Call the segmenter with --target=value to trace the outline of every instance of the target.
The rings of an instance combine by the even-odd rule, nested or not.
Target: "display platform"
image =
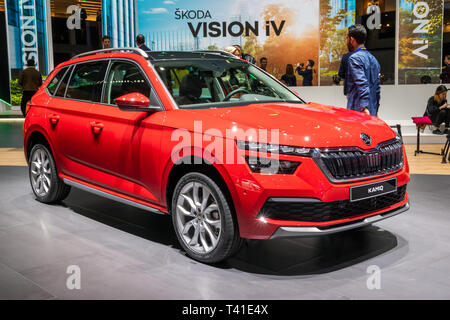
[[[363,229],[322,237],[265,241],[248,240],[243,249],[236,257],[218,265],[205,265],[192,260],[183,254],[177,244],[170,217],[157,215],[74,189],[64,203],[48,206],[35,201],[29,185],[26,167],[1,166],[0,171],[0,299],[246,299],[450,299],[450,232],[449,196],[450,182],[449,176],[429,175],[412,175],[409,187],[411,208],[408,212]],[[70,279],[73,266],[80,267],[80,289],[69,289],[67,283]],[[375,267],[380,269],[379,289],[374,288],[371,279]]]

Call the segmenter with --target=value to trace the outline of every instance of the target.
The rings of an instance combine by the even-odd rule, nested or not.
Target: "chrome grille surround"
[[[328,179],[332,182],[339,183],[373,177],[387,174],[395,172],[403,168],[404,163],[403,156],[403,142],[398,138],[379,143],[376,148],[366,150],[356,147],[328,148],[315,148],[313,155],[313,159]]]

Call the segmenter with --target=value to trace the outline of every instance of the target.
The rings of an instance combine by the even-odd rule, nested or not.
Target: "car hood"
[[[296,103],[259,103],[243,106],[225,107],[209,109],[180,109],[169,112],[166,121],[166,125],[176,128],[183,128],[194,132],[225,136],[227,129],[230,134],[248,131],[252,137],[252,141],[276,143],[293,146],[310,147],[345,147],[350,146],[365,149],[375,148],[378,143],[397,137],[395,132],[383,121],[376,117],[338,107],[327,106],[315,103],[300,104]],[[368,146],[361,140],[361,133],[365,133],[371,137],[372,143]],[[275,132],[279,130],[278,141],[271,137],[270,132]],[[265,134],[258,135],[258,129],[268,129],[267,139]],[[257,137],[254,137],[255,129]],[[244,140],[250,140],[246,136]]]

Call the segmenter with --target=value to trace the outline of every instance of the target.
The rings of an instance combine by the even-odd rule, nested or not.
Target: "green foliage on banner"
[[[209,50],[215,51],[219,50],[219,47],[215,44],[211,45],[210,45],[206,48]]]
[[[257,37],[252,34],[246,37],[244,35],[245,41],[243,48],[244,52],[251,55],[257,59],[259,65],[259,58],[266,57],[268,61],[267,71],[280,80],[282,76],[286,71],[286,65],[291,63],[294,67],[297,63],[301,62],[305,63],[309,59],[314,60],[317,66],[318,54],[318,49],[319,41],[317,31],[313,29],[299,36],[292,32],[284,31],[281,35],[277,36],[273,33],[269,36],[263,44],[260,44]],[[294,13],[291,9],[278,5],[265,5],[262,18],[265,21],[274,21],[279,25],[284,19],[286,28],[294,24],[296,20]],[[314,73],[313,80],[313,85],[317,85],[317,73]],[[302,77],[297,75],[297,83],[301,83]]]
[[[420,77],[426,75],[432,77],[433,82],[438,82],[439,71],[441,60],[442,24],[442,18],[443,8],[441,0],[430,0],[426,1],[430,10],[427,16],[422,20],[429,20],[424,29],[429,31],[426,33],[416,33],[412,32],[420,25],[412,21],[420,19],[414,16],[413,9],[407,9],[401,4],[416,4],[420,0],[401,0],[399,15],[400,22],[399,33],[399,59],[398,63],[399,73],[399,84],[416,83],[420,83]],[[412,52],[422,46],[421,44],[413,44],[413,40],[422,40],[428,40],[428,48],[424,49],[421,53],[426,54],[428,58],[422,58]],[[420,14],[425,13],[425,7],[421,6],[417,11]]]
[[[18,79],[13,79],[10,81],[11,97],[11,105],[14,106],[19,106],[21,105],[22,93],[22,89],[18,82]],[[47,77],[48,76],[46,76],[43,76],[42,78],[44,82]]]
[[[12,79],[10,83],[11,83],[11,87],[10,85],[11,91],[11,105],[13,106],[17,106],[21,104],[22,92],[21,87],[18,83],[18,79]]]
[[[346,41],[347,28],[338,28],[339,25],[345,18],[350,17],[353,24],[354,21],[354,11],[348,12],[343,9],[339,10],[335,16],[331,15],[332,8],[329,0],[320,0],[320,77],[321,85],[332,85],[332,76],[338,73],[341,57],[348,52]]]

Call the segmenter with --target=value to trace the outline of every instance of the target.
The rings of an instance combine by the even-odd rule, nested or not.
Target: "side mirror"
[[[161,108],[153,106],[150,106],[150,100],[144,95],[138,92],[126,94],[115,99],[115,101],[118,106],[120,110],[127,111],[145,111],[158,110]]]

